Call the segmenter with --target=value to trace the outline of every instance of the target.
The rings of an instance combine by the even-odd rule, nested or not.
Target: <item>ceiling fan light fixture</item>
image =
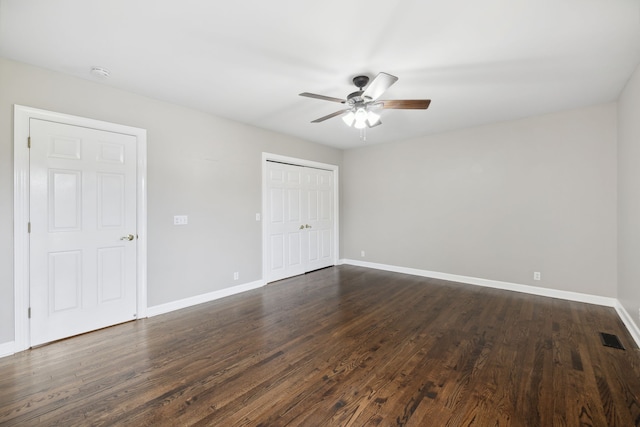
[[[355,115],[353,111],[350,111],[342,117],[343,120],[347,126],[351,127],[353,124],[355,120]]]
[[[371,127],[375,126],[380,123],[380,118],[382,117],[378,114],[372,111],[368,111],[367,114],[367,118],[368,126]]]
[[[361,121],[359,122],[363,122],[367,120],[367,111],[364,107],[361,107],[357,108],[354,115],[355,115],[355,118],[356,122]]]
[[[363,129],[367,127],[367,125],[366,120],[362,121],[360,121],[356,120],[353,126],[354,128],[359,129]]]
[[[352,125],[357,129],[364,129],[367,125],[368,113],[365,107],[358,107],[355,112],[354,115],[355,123]]]

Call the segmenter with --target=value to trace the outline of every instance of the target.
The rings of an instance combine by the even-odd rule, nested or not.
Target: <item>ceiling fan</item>
[[[381,109],[427,109],[431,101],[428,99],[414,100],[378,100],[383,93],[398,80],[398,77],[382,72],[380,72],[369,85],[369,77],[363,75],[354,77],[353,82],[359,90],[350,94],[344,99],[304,92],[298,95],[313,98],[346,104],[348,108],[340,110],[312,121],[312,123],[319,123],[331,118],[341,115],[345,123],[358,129],[371,128],[381,124],[380,117],[374,110]]]

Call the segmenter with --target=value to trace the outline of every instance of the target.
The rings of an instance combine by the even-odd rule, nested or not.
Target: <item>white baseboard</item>
[[[530,294],[593,304],[611,307],[616,307],[617,299],[607,297],[539,287],[492,280],[459,275],[388,265],[348,259],[344,259],[342,263],[346,264],[371,268],[419,276],[439,279],[481,286]]]
[[[150,317],[189,307],[240,293],[244,292],[264,286],[265,283],[261,280],[252,282],[204,294],[151,307],[148,307],[147,312],[147,316]]]
[[[637,324],[633,320],[633,318],[622,305],[618,300],[615,307],[615,308],[621,320],[624,324],[639,348],[640,346],[640,329]]]
[[[3,357],[9,356],[15,354],[15,344],[14,340],[9,342],[3,343],[0,344],[0,358]]]

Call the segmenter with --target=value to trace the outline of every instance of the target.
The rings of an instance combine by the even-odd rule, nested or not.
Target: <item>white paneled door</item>
[[[31,312],[30,333],[32,346],[79,334],[136,318],[136,229],[136,140],[134,136],[36,119],[30,120],[30,301]]]
[[[334,198],[333,191],[333,172],[331,171],[304,167],[303,172],[303,186],[304,202],[303,213],[306,233],[307,260],[306,272],[334,265],[334,221],[333,214],[334,210],[333,203]]]
[[[331,171],[268,161],[266,168],[266,206],[265,218],[267,230],[266,235],[266,280],[270,282],[314,270],[334,265],[334,195],[333,172]]]

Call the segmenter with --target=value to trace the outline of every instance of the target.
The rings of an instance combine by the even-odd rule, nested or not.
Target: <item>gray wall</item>
[[[0,344],[13,340],[13,248],[12,241],[13,189],[13,103],[148,129],[149,267],[149,306],[157,305],[261,279],[261,226],[254,217],[261,209],[261,151],[341,165],[341,257],[610,297],[619,297],[631,315],[640,308],[640,263],[634,261],[640,257],[640,174],[633,163],[640,155],[640,72],[636,72],[620,99],[619,118],[614,103],[388,144],[341,151],[229,121],[207,114],[0,58],[0,219],[0,301]],[[189,214],[188,227],[173,227],[172,215]],[[542,272],[542,281],[532,281],[533,271]],[[241,281],[232,281],[232,271],[240,271]],[[618,125],[620,134],[620,153],[616,149]],[[621,282],[616,290],[618,266]]]
[[[638,313],[640,306],[640,169],[639,165],[640,153],[640,65],[628,82],[619,100],[618,133],[618,248],[619,255],[618,268],[619,275],[618,290],[618,299],[640,328],[640,317]]]
[[[261,279],[261,223],[255,221],[255,213],[261,212],[261,155],[263,151],[337,165],[342,164],[342,151],[237,123],[185,108],[136,95],[98,84],[0,58],[0,219],[0,318],[0,344],[14,340],[13,287],[13,105],[17,104],[148,129],[148,304],[153,306]],[[189,214],[189,226],[177,227],[171,224],[175,214]],[[235,270],[240,273],[240,281],[232,281]]]
[[[607,104],[594,107],[508,122],[385,145],[373,146],[346,151],[344,155],[343,222],[344,257],[359,260],[609,297],[616,297],[616,104]],[[533,281],[533,271],[541,271],[542,281]],[[367,257],[359,256],[362,249]]]

